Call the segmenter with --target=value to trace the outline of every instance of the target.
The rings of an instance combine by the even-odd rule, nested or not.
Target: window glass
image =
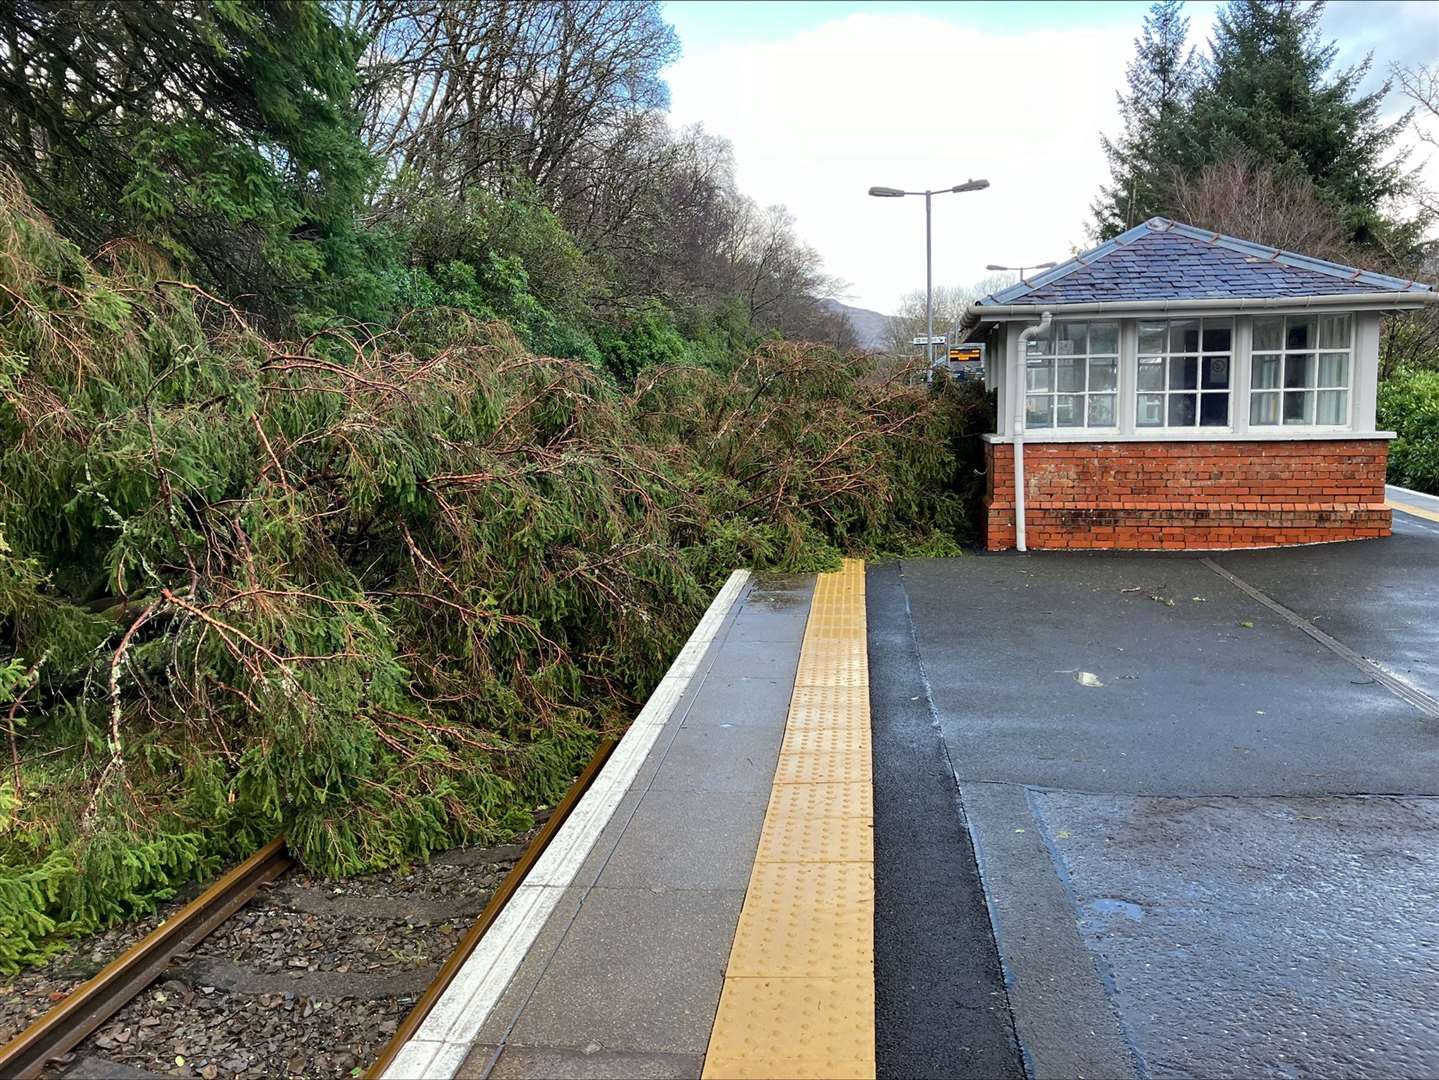
[[[1324,315],[1320,319],[1319,344],[1321,348],[1348,349],[1351,347],[1350,315]]]
[[[1083,392],[1085,388],[1085,369],[1087,361],[1084,356],[1061,356],[1056,359],[1056,389],[1061,392]]]
[[[1168,426],[1175,427],[1194,426],[1196,422],[1196,394],[1170,394],[1168,401]]]
[[[1116,423],[1115,392],[1117,388],[1119,331],[1117,322],[1066,322],[1055,322],[1046,336],[1030,338],[1026,360],[1026,425],[1032,428],[1050,428],[1114,427]]]
[[[1269,351],[1277,351],[1283,347],[1284,318],[1280,317],[1265,317],[1253,319],[1253,339],[1252,348],[1254,352]]]
[[[1312,316],[1288,316],[1285,321],[1285,350],[1297,350],[1314,349],[1317,343],[1316,319]]]
[[[1314,423],[1313,415],[1314,393],[1304,392],[1285,391],[1283,396],[1284,424],[1310,425]]]
[[[1053,324],[1050,329],[1029,338],[1027,344],[1027,356],[1053,355]]]
[[[1160,322],[1140,322],[1139,327],[1139,354],[1144,355],[1151,355],[1162,354],[1166,351],[1167,333],[1167,324]]]
[[[1233,320],[1192,318],[1140,323],[1136,395],[1136,425],[1143,427],[1223,426],[1229,423]]]
[[[1347,422],[1348,392],[1344,390],[1319,390],[1317,396],[1317,411],[1316,422],[1321,425],[1341,425]]]
[[[1284,370],[1284,387],[1289,388],[1314,387],[1315,358],[1313,353],[1286,354]]]
[[[1201,362],[1201,388],[1206,389],[1229,389],[1230,356],[1226,355],[1221,356],[1205,356]]]
[[[1170,323],[1169,348],[1170,353],[1193,353],[1199,351],[1200,331],[1200,321],[1196,319],[1175,321]]]
[[[1026,388],[1030,391],[1052,391],[1054,372],[1052,359],[1045,358],[1027,360],[1026,369]]]
[[[1102,322],[1089,324],[1089,333],[1088,350],[1091,355],[1117,355],[1119,339],[1119,324],[1115,322]]]
[[[1202,394],[1201,399],[1200,426],[1214,426],[1223,427],[1229,425],[1229,399],[1227,395],[1211,394]]]
[[[1169,362],[1169,389],[1173,390],[1198,388],[1198,357],[1189,356],[1185,357],[1172,357]]]
[[[1231,352],[1232,326],[1227,323],[1216,323],[1206,320],[1203,331],[1202,342],[1202,350],[1207,353],[1227,353]]]
[[[1088,426],[1095,427],[1111,427],[1116,424],[1115,403],[1115,394],[1090,394],[1088,400]]]
[[[1105,359],[1101,358],[1089,360],[1089,388],[1090,392],[1099,391],[1111,391],[1117,389],[1117,359]]]
[[[1046,395],[1029,395],[1026,399],[1026,426],[1030,428],[1047,428],[1051,426],[1052,396]]]
[[[1165,385],[1164,362],[1162,358],[1141,358],[1138,367],[1138,387],[1140,391],[1153,390],[1163,391]]]
[[[1278,354],[1254,354],[1252,362],[1252,371],[1251,386],[1255,389],[1277,388],[1280,383],[1280,374],[1282,367],[1282,357]]]
[[[1250,424],[1259,426],[1279,424],[1279,395],[1276,391],[1271,393],[1256,393],[1251,396]]]
[[[1350,383],[1352,376],[1353,315],[1345,314],[1269,316],[1253,320],[1254,351],[1252,356],[1250,422],[1254,426],[1295,425],[1315,425],[1341,427],[1349,424]]]
[[[1055,324],[1057,329],[1056,342],[1056,354],[1062,356],[1087,355],[1087,323],[1064,322]]]

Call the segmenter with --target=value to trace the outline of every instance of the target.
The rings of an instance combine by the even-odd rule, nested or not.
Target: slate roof
[[[1050,270],[977,301],[975,307],[1016,304],[1073,304],[1109,301],[1186,300],[1302,297],[1354,293],[1431,292],[1429,285],[1333,263],[1245,241],[1158,216]]]

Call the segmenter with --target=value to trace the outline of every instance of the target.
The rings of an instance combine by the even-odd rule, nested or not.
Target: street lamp
[[[934,367],[932,301],[932,250],[931,201],[933,195],[947,192],[958,193],[981,190],[990,187],[988,179],[972,179],[948,188],[920,191],[912,191],[882,186],[871,186],[868,192],[869,196],[885,198],[897,198],[909,195],[923,195],[925,200],[926,232],[926,350],[931,372]]]
[[[1052,268],[1057,265],[1056,262],[1051,261],[1038,264],[1012,267],[995,264],[990,264],[985,267],[989,271],[1019,272],[1020,277],[1020,284],[1025,283],[1024,272],[1028,269],[1047,269]]]

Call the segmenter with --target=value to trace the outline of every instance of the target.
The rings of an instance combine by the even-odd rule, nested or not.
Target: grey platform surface
[[[1439,723],[1191,557],[1045,554],[905,562],[901,569],[942,735],[955,770],[1005,971],[1007,994],[1029,1077],[1103,1075],[1252,1077],[1439,1075],[1439,743]],[[1439,626],[1439,532],[1396,512],[1394,538],[1328,546],[1219,556],[1217,563],[1383,667],[1433,695]]]
[[[613,817],[480,1032],[459,1077],[699,1077],[777,763],[813,587],[813,578],[753,582],[735,606]]]

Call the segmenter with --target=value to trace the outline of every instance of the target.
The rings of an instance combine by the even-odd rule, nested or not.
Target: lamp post
[[[871,186],[868,192],[870,196],[885,198],[896,198],[908,195],[923,195],[925,200],[926,238],[926,348],[931,374],[934,367],[932,301],[932,248],[931,203],[933,194],[951,192],[958,193],[981,190],[990,187],[987,179],[971,180],[961,184],[942,189],[919,191],[908,191],[891,187]]]
[[[1057,265],[1054,261],[1038,264],[1012,267],[995,264],[990,264],[985,267],[989,271],[1018,272],[1021,284],[1025,284],[1024,272],[1029,269],[1045,269],[1052,268]]]

